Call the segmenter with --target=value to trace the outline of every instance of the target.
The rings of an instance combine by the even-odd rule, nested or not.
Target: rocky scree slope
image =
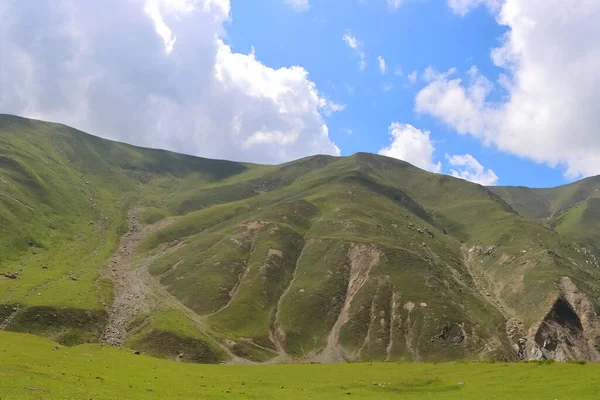
[[[264,166],[205,159],[140,148],[100,139],[61,125],[0,115],[0,329],[35,333],[67,344],[99,341],[134,348],[157,356],[192,362],[333,362],[367,360],[433,361],[464,359],[567,359],[598,360],[600,284],[595,249],[583,246],[529,217],[502,192],[443,175],[431,174],[399,160],[362,153],[347,157],[314,156],[278,166]]]

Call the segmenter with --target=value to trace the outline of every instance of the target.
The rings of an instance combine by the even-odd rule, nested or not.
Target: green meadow
[[[432,364],[424,363],[366,363],[267,365],[206,365],[181,363],[135,354],[130,350],[105,347],[90,344],[66,347],[36,336],[0,331],[0,396],[2,400],[19,399],[260,399],[476,399],[600,399],[600,365],[594,364],[529,362],[525,363],[480,363],[458,362]]]

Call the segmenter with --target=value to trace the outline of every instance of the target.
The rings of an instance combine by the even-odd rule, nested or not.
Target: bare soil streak
[[[404,309],[408,311],[406,322],[406,326],[405,339],[407,348],[412,355],[413,361],[417,362],[421,360],[418,352],[418,348],[413,346],[413,327],[416,322],[411,322],[411,314],[416,306],[413,302],[409,301],[404,305]]]
[[[327,344],[324,350],[318,357],[321,362],[344,362],[343,353],[339,341],[340,332],[343,325],[347,323],[350,317],[350,309],[352,300],[368,279],[371,269],[380,261],[381,253],[374,245],[352,244],[348,252],[348,260],[350,264],[350,273],[346,295],[344,303],[337,320],[331,330],[327,340]]]
[[[114,300],[112,305],[109,309],[109,322],[101,340],[102,342],[115,346],[121,346],[127,335],[127,326],[141,313],[147,313],[151,311],[151,306],[148,302],[150,289],[144,276],[147,271],[147,267],[156,257],[146,258],[141,262],[134,265],[136,249],[140,242],[152,233],[167,226],[168,222],[163,220],[151,225],[144,225],[139,222],[139,209],[135,208],[129,212],[129,231],[122,238],[119,247],[108,262],[104,276],[112,280],[114,287]]]
[[[388,345],[386,348],[386,357],[385,361],[390,361],[392,358],[392,352],[394,344],[394,334],[396,323],[397,318],[398,294],[395,292],[393,292],[392,295],[390,315],[389,332],[389,338]]]

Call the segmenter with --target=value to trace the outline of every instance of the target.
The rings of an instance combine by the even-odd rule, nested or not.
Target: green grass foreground
[[[170,398],[215,399],[331,399],[340,398],[383,399],[596,399],[600,398],[600,364],[476,363],[367,363],[323,365],[309,364],[238,366],[185,364],[133,354],[129,351],[92,345],[55,348],[55,343],[32,335],[0,332],[0,396],[1,400],[16,399],[166,399]]]

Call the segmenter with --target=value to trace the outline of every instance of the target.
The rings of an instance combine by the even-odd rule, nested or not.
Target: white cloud
[[[431,140],[429,131],[423,131],[409,124],[403,124],[398,122],[394,122],[388,127],[391,142],[388,146],[380,150],[378,154],[403,160],[408,162],[420,168],[433,172],[440,172],[441,168],[441,162],[433,163],[433,155],[435,148]]]
[[[388,92],[392,90],[394,87],[395,86],[391,83],[386,83],[382,85],[382,89],[384,92]]]
[[[319,100],[319,108],[324,115],[329,116],[333,113],[342,111],[346,109],[346,105],[345,104],[341,104],[325,98],[321,97]]]
[[[482,5],[484,5],[494,11],[500,8],[503,0],[448,0],[448,4],[451,9],[456,13],[462,16],[466,15],[470,11]]]
[[[143,146],[163,148],[200,156],[271,163],[285,161],[316,153],[339,154],[339,150],[329,137],[323,114],[341,110],[342,106],[325,98],[309,78],[306,70],[298,66],[274,69],[260,62],[254,54],[236,53],[220,39],[226,36],[223,24],[230,19],[230,0],[98,0],[82,2],[67,0],[21,0],[0,3],[0,110],[26,116],[62,122],[101,136]]]
[[[446,72],[442,73],[438,72],[434,67],[429,66],[423,71],[422,78],[423,82],[430,82],[444,78],[452,75],[456,73],[456,68],[452,68]],[[471,71],[477,72],[476,67],[472,67]]]
[[[418,77],[418,73],[416,70],[409,73],[407,77],[410,83],[413,84],[417,82]]]
[[[288,4],[294,11],[299,12],[304,12],[309,10],[310,9],[310,5],[308,0],[284,0],[286,4]]]
[[[349,47],[355,50],[359,49],[358,48],[358,40],[353,36],[349,33],[345,33],[347,34],[344,34],[343,39],[347,44]]]
[[[461,134],[475,132],[486,131],[496,118],[493,111],[487,109],[485,99],[493,85],[484,77],[478,74],[477,69],[473,68],[470,71],[470,80],[468,89],[464,89],[461,78],[450,79],[456,72],[452,70],[442,74],[436,72],[431,69],[427,69],[424,75],[424,80],[431,82],[416,95],[416,111],[423,113],[427,113],[441,119]]]
[[[395,10],[399,9],[402,4],[403,4],[404,0],[387,0],[387,4],[389,9],[391,10]]]
[[[600,114],[597,109],[600,92],[600,43],[597,39],[600,35],[600,1],[530,0],[504,0],[496,15],[498,23],[508,28],[500,47],[492,51],[492,61],[504,71],[497,83],[492,83],[474,68],[470,70],[466,81],[455,76],[441,75],[429,83],[416,97],[416,110],[437,117],[461,133],[473,135],[487,144],[492,144],[504,151],[552,166],[563,165],[569,177],[587,176],[600,173]],[[495,89],[500,95],[491,100],[489,96]]]
[[[402,68],[399,64],[398,66],[396,66],[394,70],[394,74],[397,76],[402,76],[404,73]]]
[[[384,74],[386,73],[386,69],[387,69],[385,60],[382,56],[378,56],[377,58],[378,62],[378,66],[381,73]]]
[[[453,156],[445,155],[449,163],[456,168],[451,170],[452,176],[463,179],[486,186],[496,185],[498,181],[498,176],[490,169],[485,169],[471,154],[466,154],[462,155],[451,155]]]
[[[342,38],[347,45],[355,52],[355,54],[359,56],[359,70],[363,71],[366,67],[366,55],[363,48],[363,44],[355,37],[350,33],[345,33]]]

